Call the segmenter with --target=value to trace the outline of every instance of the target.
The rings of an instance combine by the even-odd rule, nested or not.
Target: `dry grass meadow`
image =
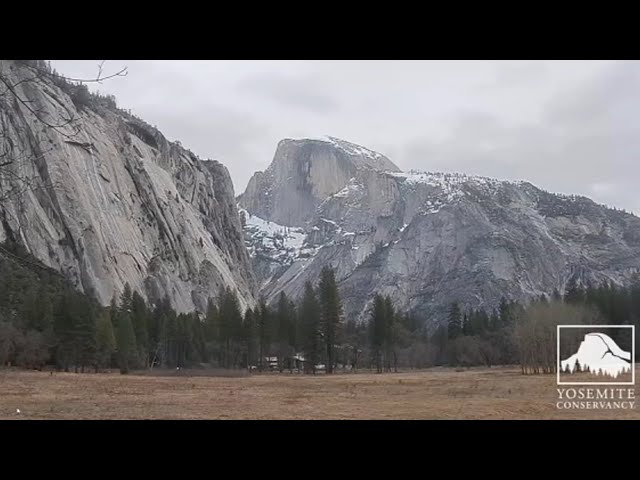
[[[296,374],[261,374],[246,376],[141,375],[56,373],[12,370],[0,370],[0,419],[640,419],[640,410],[596,410],[566,411],[556,409],[557,396],[555,375],[522,376],[516,368],[471,369],[462,371],[435,368],[429,370],[379,375],[367,373],[308,376]]]

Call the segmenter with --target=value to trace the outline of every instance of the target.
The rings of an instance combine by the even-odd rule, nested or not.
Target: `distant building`
[[[282,370],[301,372],[313,370],[313,366],[307,361],[302,353],[297,353],[295,355],[284,357],[282,364]],[[281,366],[279,361],[279,357],[275,356],[268,356],[263,358],[264,369],[270,371],[279,371]],[[327,367],[323,364],[317,364],[314,369],[318,372],[324,372]],[[255,369],[258,367],[252,366],[251,369]]]
[[[265,357],[265,361],[264,364],[268,370],[278,370],[278,358],[277,356],[274,356],[270,357]]]

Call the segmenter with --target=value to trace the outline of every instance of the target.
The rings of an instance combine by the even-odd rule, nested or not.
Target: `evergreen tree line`
[[[301,369],[308,373],[315,373],[319,366],[327,373],[333,373],[339,364],[344,364],[343,347],[340,343],[343,333],[342,305],[333,268],[325,267],[321,272],[317,287],[307,281],[301,300],[296,304],[283,291],[274,306],[269,306],[263,298],[255,309],[249,309],[242,315],[232,294],[227,292],[226,299],[217,305],[210,301],[206,317],[207,350],[218,363],[226,368],[254,368],[260,371],[275,369],[279,371]]]
[[[272,306],[262,298],[258,305],[243,312],[236,295],[230,288],[222,288],[209,302],[205,313],[176,313],[167,297],[150,307],[141,295],[126,285],[123,292],[106,307],[99,305],[90,293],[77,292],[55,271],[45,267],[15,244],[3,244],[0,254],[0,363],[38,369],[48,364],[69,372],[118,368],[124,374],[133,369],[192,367],[244,368],[262,371],[303,369],[305,373],[332,372],[337,370],[367,368],[382,373],[404,368],[422,368],[438,365],[458,366],[520,364],[524,373],[546,373],[555,371],[555,324],[562,323],[640,324],[640,277],[625,289],[608,282],[595,286],[570,282],[564,295],[555,292],[524,305],[502,299],[496,310],[465,309],[457,303],[451,304],[447,323],[430,334],[425,333],[425,320],[399,311],[388,296],[374,295],[368,321],[360,323],[345,319],[333,268],[322,269],[317,285],[308,282],[300,299],[296,303],[282,292]]]
[[[607,280],[596,286],[590,283],[581,285],[571,278],[562,296],[556,289],[550,296],[543,295],[525,305],[507,301],[503,298],[498,308],[489,313],[483,309],[473,310],[463,313],[457,303],[451,304],[446,331],[442,328],[431,337],[431,344],[436,347],[436,362],[460,366],[520,364],[524,373],[556,373],[557,324],[640,325],[640,276],[636,276],[629,286],[621,287]],[[630,340],[619,331],[611,331],[611,335],[621,348],[631,351]]]
[[[403,315],[396,310],[390,297],[376,294],[373,303],[373,307],[369,324],[369,332],[371,355],[371,360],[375,365],[377,373],[393,371],[397,373],[398,361],[398,349],[410,343],[409,332],[418,325],[412,325],[411,319],[408,314]]]
[[[101,307],[90,293],[77,292],[60,274],[44,266],[17,244],[3,244],[0,257],[0,365],[12,365],[40,369],[47,365],[66,371],[98,370],[117,368],[124,374],[133,369],[207,366],[230,368],[272,369],[274,365],[268,359],[276,357],[275,366],[279,371],[302,367],[309,372],[315,372],[318,365],[331,374],[339,363],[344,363],[340,341],[343,334],[342,307],[333,269],[323,268],[317,287],[307,282],[302,300],[297,304],[282,293],[275,306],[269,306],[263,298],[256,307],[242,312],[237,296],[230,288],[222,288],[215,298],[210,299],[204,315],[195,312],[177,314],[167,297],[150,307],[142,296],[127,284],[119,297],[114,297],[108,307]]]
[[[47,365],[66,371],[79,371],[118,368],[123,374],[134,368],[150,368],[154,366],[173,367],[207,361],[207,356],[203,321],[196,313],[177,314],[166,297],[151,309],[142,296],[127,284],[119,298],[114,297],[108,307],[101,306],[94,298],[92,292],[83,293],[76,290],[57,272],[43,265],[16,243],[8,242],[0,246],[0,365],[12,365],[40,369]]]

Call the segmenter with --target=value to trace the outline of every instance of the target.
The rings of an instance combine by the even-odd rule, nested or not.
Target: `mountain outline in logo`
[[[631,325],[557,325],[557,385],[635,385],[635,327]],[[560,340],[562,328],[575,328],[588,329],[576,352],[563,360],[560,355]],[[631,334],[632,351],[628,352],[620,348],[614,340],[606,334],[596,330],[624,329]],[[574,374],[578,369],[595,375],[596,381],[561,382],[561,373]],[[597,381],[602,379],[609,378],[616,380],[619,376],[629,372],[633,375],[631,382]]]

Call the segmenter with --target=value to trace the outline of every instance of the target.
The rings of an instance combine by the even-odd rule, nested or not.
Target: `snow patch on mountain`
[[[307,137],[303,140],[321,141],[320,142],[328,143],[342,151],[348,155],[355,155],[369,158],[375,160],[386,158],[382,154],[361,146],[338,138],[326,135],[317,137]]]
[[[488,195],[494,195],[500,188],[510,185],[519,186],[526,182],[514,182],[479,176],[468,175],[459,173],[429,172],[411,170],[407,172],[386,172],[386,174],[401,181],[404,187],[413,190],[423,187],[432,188],[428,195],[429,199],[425,201],[424,208],[421,213],[425,215],[437,213],[445,206],[466,195],[473,191]]]
[[[405,172],[387,172],[388,175],[398,178],[403,179],[406,185],[428,185],[441,188],[447,192],[452,192],[458,189],[462,184],[471,184],[477,186],[484,187],[490,190],[494,190],[501,186],[510,184],[519,186],[527,182],[501,180],[493,178],[480,176],[461,174],[463,173],[433,172],[413,170]]]
[[[244,220],[245,243],[251,259],[258,257],[272,263],[273,269],[276,265],[291,266],[295,261],[307,260],[315,256],[321,247],[307,244],[307,235],[303,228],[283,225],[263,219],[240,207],[239,214]]]
[[[302,253],[308,257],[311,249],[304,249],[303,246],[307,236],[302,228],[286,226],[265,220],[251,213],[244,209],[239,209],[241,217],[244,217],[245,232],[247,237],[246,244],[251,256],[258,254],[266,255],[283,264],[289,264]]]
[[[332,220],[324,218],[320,218],[321,221],[332,225],[338,228],[340,228],[336,222]]]
[[[330,197],[328,198],[342,198],[347,197],[352,194],[360,191],[363,187],[355,182],[355,178],[352,178],[349,184],[339,191]]]

